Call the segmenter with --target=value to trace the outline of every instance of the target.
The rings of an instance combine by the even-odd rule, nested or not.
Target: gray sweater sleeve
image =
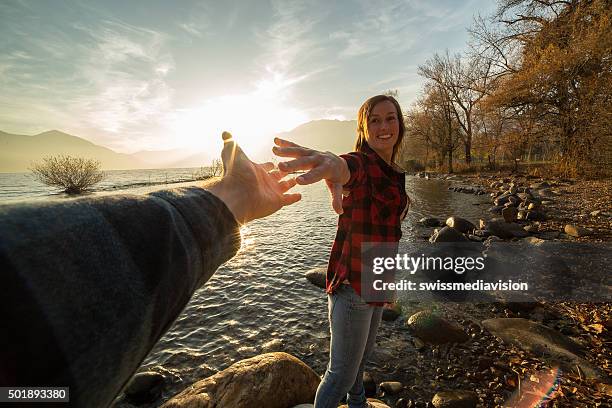
[[[185,188],[157,192],[147,196],[117,196],[86,198],[61,202],[0,205],[0,386],[69,386],[71,406],[107,407],[159,339],[182,311],[196,289],[209,279],[217,268],[236,253],[240,245],[238,224],[225,204],[211,193],[199,188]]]

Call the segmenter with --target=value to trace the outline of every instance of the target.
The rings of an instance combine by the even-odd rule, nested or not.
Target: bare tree
[[[73,157],[68,155],[46,156],[38,162],[33,163],[30,169],[36,178],[43,183],[47,185],[62,188],[65,193],[72,194],[79,194],[95,185],[105,178],[105,174],[100,171],[101,165],[99,161],[80,157]]]
[[[477,104],[487,95],[490,85],[492,64],[490,60],[481,58],[477,55],[473,55],[464,59],[459,55],[451,57],[447,51],[443,57],[438,54],[419,67],[420,75],[436,83],[442,92],[452,113],[460,127],[464,148],[466,164],[470,165],[472,161],[472,145],[474,134],[474,111]]]
[[[221,159],[214,159],[211,164],[210,168],[209,169],[209,177],[217,177],[222,175],[223,173],[223,164]]]

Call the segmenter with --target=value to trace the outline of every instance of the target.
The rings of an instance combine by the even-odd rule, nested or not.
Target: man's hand
[[[223,132],[222,137],[224,141],[224,146],[221,154],[224,169],[222,178],[217,182],[205,187],[210,191],[225,202],[239,223],[243,223],[270,215],[287,205],[293,204],[301,199],[301,194],[284,194],[297,183],[294,179],[280,181],[288,174],[283,171],[274,170],[274,163],[257,164],[251,161],[233,139],[230,133]]]
[[[273,146],[273,152],[279,156],[296,158],[293,160],[279,163],[279,169],[286,172],[293,172],[299,170],[310,170],[296,179],[298,184],[306,185],[314,183],[324,179],[330,191],[332,199],[332,206],[338,215],[343,213],[342,200],[343,185],[349,181],[350,177],[350,173],[346,161],[342,158],[330,152],[323,152],[303,147],[291,142],[276,137],[274,140],[277,146]]]

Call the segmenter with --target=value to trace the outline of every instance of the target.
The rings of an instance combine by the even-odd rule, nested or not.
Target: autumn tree
[[[407,116],[407,124],[408,140],[413,139],[422,141],[426,147],[425,165],[427,164],[430,148],[436,159],[436,165],[442,167],[446,161],[448,173],[453,173],[453,156],[455,151],[460,144],[459,129],[452,111],[451,103],[446,96],[443,88],[433,82],[425,86],[424,94],[410,111]]]
[[[494,17],[499,23],[494,29],[480,20],[472,31],[481,49],[481,55],[487,56],[503,78],[502,84],[492,96],[489,102],[521,118],[529,117],[538,124],[533,128],[544,135],[547,142],[558,147],[556,160],[560,169],[566,174],[576,174],[579,169],[587,168],[590,163],[607,162],[609,153],[605,148],[609,143],[612,128],[610,117],[612,73],[612,3],[608,0],[502,0]]]

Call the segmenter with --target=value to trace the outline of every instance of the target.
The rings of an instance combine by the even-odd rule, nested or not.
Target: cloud
[[[188,33],[197,37],[202,37],[203,35],[203,31],[204,27],[202,27],[195,23],[183,23],[178,26]]]
[[[174,67],[174,62],[170,53],[165,48],[168,37],[162,33],[116,21],[105,21],[99,26],[91,28],[80,27],[93,39],[94,45],[79,65],[79,71],[88,85],[88,91],[72,102],[72,108],[92,127],[116,134],[142,131],[145,126],[151,126],[162,115],[172,108],[173,90],[166,81],[166,77]],[[118,135],[113,142],[117,145],[125,145],[123,136]]]

